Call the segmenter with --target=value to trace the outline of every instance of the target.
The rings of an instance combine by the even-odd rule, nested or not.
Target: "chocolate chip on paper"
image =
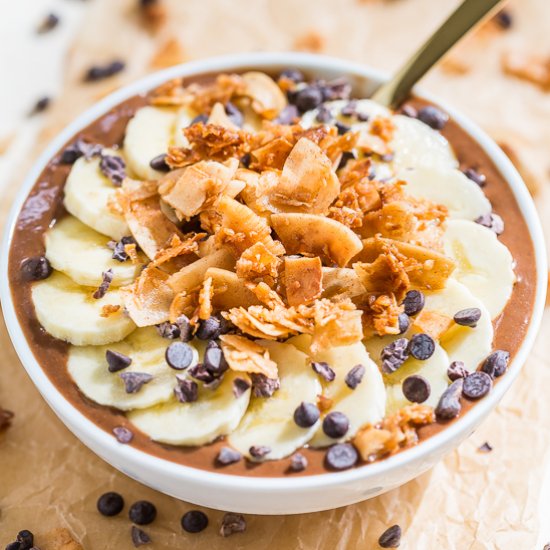
[[[35,104],[30,112],[30,115],[33,115],[41,113],[45,111],[49,106],[51,102],[51,98],[47,96],[43,96],[37,100]]]
[[[105,354],[109,372],[113,373],[124,369],[131,365],[133,359],[121,353],[114,350],[107,350]]]
[[[378,543],[380,547],[385,548],[397,548],[400,544],[402,535],[402,531],[399,525],[393,525],[386,530],[379,538]]]
[[[5,550],[21,550],[21,546],[19,542],[15,541],[13,542],[8,544],[5,548]]]
[[[346,375],[345,382],[348,387],[353,390],[357,388],[357,387],[362,381],[365,374],[365,368],[362,364],[358,364],[353,367]]]
[[[502,350],[496,350],[487,357],[482,365],[481,370],[489,375],[492,379],[499,377],[503,375],[507,369],[510,356],[509,352]]]
[[[216,457],[216,463],[221,466],[229,465],[240,461],[242,457],[241,453],[229,447],[223,447],[219,452]]]
[[[8,410],[6,410],[0,407],[0,431],[4,429],[9,427],[14,416],[14,413]]]
[[[93,299],[100,299],[104,297],[109,289],[114,277],[113,269],[109,269],[102,273],[102,282],[98,288],[93,294]]]
[[[132,522],[138,525],[146,525],[151,523],[155,520],[157,513],[156,508],[154,504],[148,501],[143,500],[141,501],[137,501],[133,503],[129,510],[129,517]]]
[[[488,453],[493,451],[493,448],[489,442],[485,442],[479,447],[478,447],[477,451],[483,453]]]
[[[134,546],[137,547],[151,543],[152,541],[150,537],[146,532],[134,525],[131,529],[131,538]]]
[[[471,399],[479,399],[488,394],[491,390],[493,385],[491,375],[481,371],[477,371],[467,375],[464,379],[463,388],[463,395]]]
[[[501,29],[506,30],[510,29],[513,25],[513,17],[510,11],[506,9],[501,9],[493,18],[493,19]]]
[[[387,374],[391,374],[401,367],[404,362],[409,358],[409,354],[408,350],[409,342],[408,338],[399,338],[389,344],[382,349],[380,357],[382,362],[382,371]]]
[[[132,431],[126,427],[122,426],[117,426],[112,430],[118,442],[122,444],[126,444],[130,443],[133,439],[134,435]]]
[[[49,32],[56,28],[60,24],[60,19],[58,15],[52,12],[46,15],[42,20],[35,31],[39,34],[44,34]]]
[[[237,533],[243,533],[246,529],[246,523],[245,519],[241,514],[231,513],[226,513],[223,517],[219,532],[221,536],[226,537],[230,536]]]
[[[326,381],[330,382],[334,380],[336,375],[333,369],[325,362],[311,362],[312,369],[318,374],[323,377]]]
[[[99,167],[104,176],[110,180],[114,186],[119,187],[121,186],[123,181],[126,176],[126,166],[124,161],[120,156],[112,155],[102,155]]]
[[[26,529],[25,529],[18,532],[16,539],[20,546],[19,545],[20,550],[29,550],[33,547],[34,543],[34,536],[32,532]]]
[[[84,81],[89,82],[93,82],[105,79],[114,75],[124,70],[125,66],[124,62],[120,60],[113,60],[113,61],[103,65],[96,65],[89,68],[84,77]]]
[[[343,470],[351,468],[358,462],[358,453],[354,446],[349,443],[342,443],[340,444],[335,444],[329,448],[325,456],[325,464],[329,469],[336,470]]]
[[[124,383],[125,387],[125,391],[130,394],[139,392],[143,386],[148,383],[153,379],[152,375],[147,373],[133,372],[128,372],[126,373],[120,373],[119,377],[120,376]]]
[[[290,464],[287,471],[294,472],[299,472],[303,471],[307,468],[308,464],[307,458],[301,453],[297,452],[291,456],[290,460]]]
[[[504,222],[502,218],[498,215],[493,213],[489,213],[481,216],[476,219],[475,222],[493,231],[497,235],[502,234],[504,230]]]
[[[199,510],[192,510],[187,512],[182,516],[181,521],[181,525],[184,531],[191,533],[197,533],[202,531],[206,529],[209,523],[207,515],[203,512]]]
[[[97,509],[99,513],[105,516],[110,517],[118,515],[124,507],[124,500],[122,496],[118,493],[114,492],[107,492],[100,496],[97,502]]]
[[[174,389],[174,394],[177,400],[181,403],[189,403],[197,401],[198,397],[198,384],[195,382],[186,378],[179,377],[181,376],[176,374],[177,385]]]
[[[441,396],[439,401],[435,409],[436,418],[439,420],[450,420],[458,416],[461,411],[461,406],[460,397],[462,393],[463,385],[463,379],[461,378],[451,383]]]

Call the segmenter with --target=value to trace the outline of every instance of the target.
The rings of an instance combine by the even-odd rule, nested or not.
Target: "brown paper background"
[[[129,536],[128,504],[138,499],[151,499],[160,511],[154,524],[145,528],[155,542],[150,548],[225,549],[371,549],[384,529],[397,522],[405,531],[400,549],[525,550],[534,549],[541,524],[539,509],[545,465],[550,460],[550,403],[544,388],[550,388],[550,372],[545,343],[550,337],[550,319],[547,315],[536,345],[520,377],[496,411],[478,431],[432,471],[398,489],[364,503],[322,513],[283,517],[247,516],[248,532],[224,540],[216,533],[223,513],[207,510],[212,525],[200,535],[184,534],[179,525],[180,516],[192,506],[143,487],[110,467],[85,448],[52,413],[28,379],[13,350],[4,327],[0,325],[0,404],[16,413],[12,428],[0,435],[0,548],[14,538],[20,528],[34,531],[36,544],[44,550],[77,548],[56,543],[49,531],[66,527],[85,549],[132,548]],[[150,71],[152,59],[167,41],[178,42],[186,60],[239,51],[295,49],[296,45],[365,63],[389,71],[394,69],[458,2],[448,0],[232,0],[167,0],[168,18],[157,31],[144,27],[134,8],[135,0],[93,0],[66,63],[65,89],[53,105],[28,166],[52,136],[83,109],[114,88]],[[512,146],[536,180],[539,190],[535,198],[543,216],[550,206],[547,195],[550,173],[550,96],[533,85],[501,74],[499,57],[509,49],[550,53],[550,5],[547,0],[518,0],[510,6],[514,16],[514,29],[505,33],[488,24],[451,53],[451,57],[425,79],[424,87],[465,112],[494,136]],[[105,82],[83,85],[80,76],[91,65],[117,57],[127,60],[127,71]],[[96,497],[110,489],[124,494],[127,506],[119,518],[102,518],[95,510]],[[27,166],[20,167],[0,203],[2,222]],[[487,440],[495,447],[491,454],[477,453],[477,447]],[[458,75],[450,69],[462,66],[469,71]]]

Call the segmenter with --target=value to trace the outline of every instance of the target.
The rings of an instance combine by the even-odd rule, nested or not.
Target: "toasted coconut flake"
[[[245,85],[244,95],[250,97],[252,101],[252,109],[263,117],[269,119],[274,119],[287,104],[286,97],[279,87],[269,76],[264,73],[255,71],[251,71],[241,75]]]
[[[260,215],[265,215],[271,212],[278,212],[278,209],[269,201],[273,192],[279,184],[280,178],[280,172],[273,170],[267,170],[259,174],[249,170],[238,170],[236,177],[245,182],[245,186],[241,193],[241,196],[246,205],[256,213]]]
[[[322,267],[322,298],[332,299],[334,301],[349,298],[353,298],[365,293],[366,289],[362,284],[357,274],[353,269],[347,268],[342,268]]]
[[[371,294],[367,294],[361,302],[360,306],[363,311],[363,315],[362,319],[366,338],[375,333],[381,336],[399,334],[399,316],[403,308],[399,306],[395,295],[390,293],[381,295]]]
[[[332,409],[334,403],[333,399],[327,397],[321,394],[317,396],[317,403],[318,407],[321,412],[326,412]]]
[[[213,82],[205,84],[192,83],[187,89],[187,93],[192,97],[191,105],[197,113],[210,113],[214,105],[218,103],[224,105],[231,100],[234,96],[243,95],[246,89],[246,85],[242,77],[236,74],[219,74]]]
[[[140,261],[137,250],[137,245],[134,243],[130,243],[125,245],[124,246],[124,250],[127,255],[130,259],[133,265],[134,264],[138,264],[141,262]]]
[[[278,373],[277,364],[271,360],[267,349],[245,337],[227,334],[220,336],[221,346],[226,360],[229,366],[233,371],[262,374],[269,378],[274,379],[278,379]]]
[[[255,295],[246,285],[243,279],[239,278],[237,274],[229,270],[212,267],[205,272],[205,277],[212,279],[213,294],[212,303],[216,311],[226,311],[233,308],[242,306],[246,308],[254,305],[258,305],[260,302]]]
[[[238,126],[231,121],[227,114],[223,105],[218,102],[213,107],[211,111],[208,119],[207,124],[220,126],[226,128],[230,130],[238,130]]]
[[[154,260],[150,265],[153,267],[157,267],[179,256],[198,253],[198,241],[205,237],[207,233],[195,233],[188,235],[186,235],[183,241],[178,235],[174,235],[171,240],[168,247],[158,252]]]
[[[309,304],[321,296],[322,289],[322,281],[323,277],[321,259],[318,257],[309,258],[305,257],[292,257],[286,256],[284,266],[284,277],[287,301],[290,306],[295,306],[303,304]]]
[[[155,325],[168,320],[170,316],[170,307],[175,294],[167,283],[169,275],[157,268],[151,267],[146,267],[132,285],[125,287],[121,289],[123,304],[129,315],[136,325],[140,327]]]
[[[121,311],[121,307],[122,306],[118,305],[107,304],[102,307],[102,310],[100,316],[106,318],[111,316]]]
[[[284,165],[295,144],[282,135],[270,141],[258,148],[252,150],[250,168],[257,171],[272,169],[282,170]]]
[[[265,306],[271,309],[274,309],[278,307],[286,307],[283,301],[276,291],[271,289],[266,283],[261,282],[252,288],[251,286],[251,290],[260,302]]]
[[[179,106],[188,105],[193,101],[193,96],[185,90],[181,78],[176,78],[165,83],[156,88],[151,94],[150,101],[152,105],[161,106]]]
[[[262,242],[257,242],[242,253],[236,265],[236,272],[239,277],[252,283],[263,282],[272,287],[278,277],[279,269],[282,263],[281,259],[270,251]]]
[[[175,295],[169,310],[169,321],[174,324],[180,316],[185,315],[190,319],[191,324],[195,324],[198,319],[197,313],[198,305],[198,292],[187,292],[183,291]]]
[[[271,221],[272,225],[283,244],[288,254],[306,254],[325,258],[341,267],[345,266],[351,258],[357,255],[362,250],[362,243],[355,233],[339,222],[319,215],[299,213],[272,214]]]
[[[412,327],[414,331],[426,333],[434,339],[439,340],[453,325],[453,319],[447,316],[437,312],[424,309],[418,314],[414,320]]]
[[[390,142],[394,133],[395,127],[391,119],[384,117],[376,117],[368,127],[361,128],[358,133],[359,135],[355,145],[369,155],[373,153],[382,156],[388,155],[392,153]]]
[[[199,308],[198,315],[200,319],[205,320],[211,317],[213,308],[212,307],[212,299],[214,292],[213,283],[212,277],[207,277],[204,281],[200,289],[198,297]]]

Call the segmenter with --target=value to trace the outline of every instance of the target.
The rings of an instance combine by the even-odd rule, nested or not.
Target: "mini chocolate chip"
[[[112,76],[122,71],[125,67],[125,63],[119,60],[115,60],[105,65],[92,66],[86,73],[84,79],[85,81],[90,82],[98,81]]]
[[[102,282],[98,288],[93,294],[93,299],[100,299],[104,297],[108,291],[114,277],[113,269],[109,269],[102,273]]]
[[[107,350],[105,354],[109,372],[114,373],[126,368],[131,365],[133,359],[119,352],[112,350]]]
[[[223,517],[220,529],[220,536],[227,537],[234,534],[244,532],[246,529],[246,523],[245,519],[242,515],[234,513],[226,513]]]
[[[45,111],[49,106],[51,102],[51,101],[50,97],[46,96],[44,96],[37,100],[30,113],[31,115],[38,114]]]
[[[244,167],[247,168],[249,167],[252,159],[250,153],[245,153],[240,159],[240,163],[243,164]],[[280,122],[281,124],[283,123],[281,122]]]
[[[480,319],[481,315],[481,310],[478,308],[466,308],[468,309],[461,310],[456,313],[453,318],[455,323],[459,325],[473,328],[476,327],[477,323]]]
[[[113,253],[112,258],[120,262],[128,261],[129,256],[125,249],[126,245],[137,244],[135,240],[132,236],[124,236],[120,241],[115,243],[113,249]]]
[[[115,492],[107,492],[99,497],[97,504],[97,508],[100,513],[101,514],[109,517],[117,515],[121,512],[124,506],[124,501],[123,497],[119,494]]]
[[[187,343],[179,341],[170,344],[165,351],[165,357],[166,361],[171,368],[178,370],[185,370],[190,366],[194,359],[193,348]]]
[[[9,543],[5,548],[5,550],[21,550],[21,546],[19,542],[15,541],[16,542]]]
[[[194,378],[201,381],[206,384],[213,382],[215,378],[211,372],[207,370],[203,363],[199,363],[188,369],[189,375]]]
[[[152,375],[147,373],[133,372],[128,372],[124,373],[119,374],[124,383],[126,393],[136,393],[140,391],[143,386],[148,383],[153,379]]]
[[[133,543],[135,547],[139,547],[151,543],[151,537],[141,529],[135,526],[132,526],[131,531],[131,538]]]
[[[16,539],[17,542],[19,542],[21,550],[29,550],[33,547],[34,543],[34,534],[30,531],[25,529],[18,532]]]
[[[404,311],[408,316],[413,316],[417,314],[424,308],[425,302],[425,298],[424,294],[420,291],[416,290],[412,290],[407,292],[403,301]]]
[[[207,516],[204,512],[197,510],[192,510],[187,512],[182,516],[181,521],[181,525],[184,530],[189,533],[197,533],[202,531],[206,529],[208,525],[209,521]]]
[[[198,397],[198,384],[191,380],[175,375],[178,382],[177,386],[174,389],[174,394],[177,400],[181,403],[189,403],[197,401]]]
[[[390,374],[396,371],[409,357],[408,349],[409,341],[407,338],[399,338],[387,345],[382,349],[380,357],[382,362],[382,371],[387,374]]]
[[[422,108],[418,111],[417,118],[421,121],[429,126],[435,130],[440,130],[444,128],[449,119],[448,115],[441,110],[433,106],[427,106]]]
[[[399,334],[404,334],[410,327],[411,322],[409,316],[405,313],[400,313],[398,317],[398,322]]]
[[[485,442],[479,447],[477,448],[478,452],[487,453],[492,451],[493,449],[489,442]]]
[[[241,453],[235,450],[228,447],[222,447],[216,457],[216,461],[218,465],[224,466],[235,463],[240,461],[242,457]]]
[[[464,378],[463,387],[463,395],[471,399],[478,399],[488,394],[492,388],[492,379],[486,372],[475,371]]]
[[[507,368],[510,357],[509,352],[501,350],[496,350],[487,357],[482,365],[481,370],[486,373],[493,378],[502,376],[505,372]]]
[[[297,107],[292,104],[288,104],[280,111],[277,117],[274,122],[278,124],[287,125],[294,124],[298,120],[300,115]],[[241,162],[245,163],[241,159]]]
[[[223,380],[223,373],[222,375],[216,378],[215,378],[209,382],[204,382],[203,384],[203,388],[207,389],[212,391],[218,388]]]
[[[167,321],[162,323],[161,323],[155,327],[158,333],[162,338],[174,340],[179,338],[181,333],[180,328],[176,323],[171,323]]]
[[[124,161],[120,156],[110,155],[102,155],[99,167],[104,176],[110,180],[114,186],[119,187],[121,186],[123,181],[126,176],[126,166]]]
[[[198,115],[192,119],[190,125],[193,125],[198,123],[202,123],[206,124],[209,118],[208,115],[204,114],[200,114]]]
[[[322,123],[327,123],[331,121],[333,117],[331,111],[326,105],[322,104],[318,107],[318,111],[315,118],[317,122]]]
[[[431,389],[429,382],[423,377],[419,375],[411,375],[404,380],[402,384],[402,390],[406,399],[414,403],[423,403],[430,397]]]
[[[341,108],[340,113],[343,116],[348,117],[352,117],[356,115],[357,111],[357,99],[353,99],[349,101]]]
[[[167,155],[163,153],[156,156],[151,160],[149,164],[152,169],[161,172],[170,172],[170,167],[166,161]]]
[[[219,337],[221,333],[220,328],[221,326],[221,322],[219,318],[215,316],[208,317],[208,319],[200,321],[199,327],[196,333],[197,338],[202,340],[206,340],[215,339]]]
[[[304,76],[302,72],[297,69],[293,68],[289,68],[282,71],[279,76],[279,79],[287,79],[292,81],[296,83],[300,83],[304,81]]]
[[[496,214],[492,213],[488,213],[481,216],[476,219],[475,222],[483,226],[488,228],[493,231],[497,235],[503,234],[504,229],[504,222],[500,216]]]
[[[182,315],[176,319],[176,323],[179,328],[180,332],[180,339],[184,342],[188,342],[192,340],[193,336],[193,329],[187,316]]]
[[[463,169],[463,173],[471,180],[481,187],[485,186],[486,184],[486,176],[473,168],[468,168],[464,170]]]
[[[312,369],[318,374],[323,377],[326,381],[330,382],[334,380],[336,375],[333,369],[325,362],[311,362]]]
[[[358,462],[358,455],[357,451],[353,445],[348,443],[343,443],[339,444],[335,444],[329,448],[325,456],[325,464],[329,469],[338,470],[344,470],[352,467]]]
[[[339,169],[343,168],[347,163],[348,161],[357,159],[356,158],[356,154],[352,151],[347,151],[343,152],[339,163],[338,168]]]
[[[236,399],[240,397],[250,388],[251,384],[246,380],[242,378],[238,377],[233,380],[233,393]]]
[[[412,335],[408,348],[408,351],[410,355],[419,360],[426,360],[430,358],[433,354],[435,350],[435,343],[432,337],[424,333]]]
[[[345,382],[348,387],[353,390],[360,384],[364,376],[365,372],[365,368],[362,364],[358,364],[351,369],[347,374],[345,378]]]
[[[224,107],[227,115],[230,120],[238,127],[242,127],[244,119],[242,112],[231,102],[227,102]]]
[[[307,86],[296,92],[292,97],[292,103],[295,104],[298,109],[301,113],[317,108],[323,101],[323,95],[320,89],[315,86]]]
[[[399,114],[406,116],[410,118],[416,118],[418,117],[418,113],[417,109],[413,106],[409,104],[406,104],[402,106]]]
[[[21,265],[21,270],[24,281],[34,281],[43,280],[49,277],[52,273],[53,269],[46,257],[42,256],[30,258],[23,261]]]
[[[402,531],[399,525],[394,525],[389,528],[379,537],[378,542],[379,546],[383,548],[397,548],[400,544],[401,539],[402,535]]]
[[[341,437],[345,435],[349,429],[349,421],[346,415],[338,411],[334,411],[327,414],[323,420],[322,427],[323,431],[327,436],[335,439]]]
[[[228,366],[225,360],[222,349],[216,345],[215,347],[208,347],[205,352],[204,357],[204,364],[206,369],[211,372],[214,376],[218,376],[227,370]]]
[[[349,99],[351,92],[351,85],[346,78],[342,77],[328,82],[318,81],[317,83],[323,95],[323,101],[330,101],[338,99]]]
[[[312,426],[319,420],[320,416],[320,412],[315,404],[311,403],[302,402],[295,410],[293,415],[294,421],[298,426],[304,428],[308,428]]]
[[[39,34],[44,34],[52,30],[57,27],[60,22],[59,16],[54,13],[48,13],[40,23],[35,31]]]
[[[512,15],[510,11],[506,9],[502,9],[494,16],[494,20],[502,29],[506,30],[510,29],[513,25],[513,19]]]
[[[278,378],[276,379],[269,378],[263,374],[257,373],[251,373],[252,387],[252,392],[255,397],[271,397],[280,387],[280,382]]]
[[[435,409],[436,418],[439,420],[449,420],[457,417],[460,413],[461,409],[460,396],[462,392],[463,384],[463,379],[461,378],[451,383],[441,396],[439,401]]]
[[[292,472],[297,472],[304,471],[308,465],[308,461],[306,457],[302,454],[298,452],[291,456],[290,460],[290,464],[288,470]]]
[[[461,378],[465,378],[470,373],[465,367],[464,363],[461,361],[453,361],[450,365],[447,370],[447,375],[451,381],[454,381]]]
[[[84,141],[82,138],[78,138],[75,142],[68,146],[61,154],[60,161],[63,164],[74,164],[78,158],[83,156],[88,160],[101,154],[102,149],[101,145]]]
[[[252,446],[249,448],[249,452],[252,457],[257,459],[261,459],[267,455],[271,452],[271,448],[268,446],[259,445],[257,446]]]
[[[154,504],[148,501],[143,500],[133,503],[129,510],[129,517],[132,522],[138,525],[146,525],[151,523],[155,520],[157,513],[156,508]]]
[[[338,121],[335,124],[336,129],[337,127],[338,135],[343,135],[352,129],[351,128],[351,127],[342,123]]]
[[[117,426],[112,430],[118,442],[123,444],[127,444],[131,442],[134,436],[133,432],[129,429],[123,426]]]

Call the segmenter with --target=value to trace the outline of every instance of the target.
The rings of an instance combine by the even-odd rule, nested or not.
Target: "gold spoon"
[[[437,31],[423,44],[394,76],[374,93],[372,99],[385,106],[395,108],[407,97],[411,89],[438,60],[462,37],[493,10],[502,0],[465,0],[449,17]]]

